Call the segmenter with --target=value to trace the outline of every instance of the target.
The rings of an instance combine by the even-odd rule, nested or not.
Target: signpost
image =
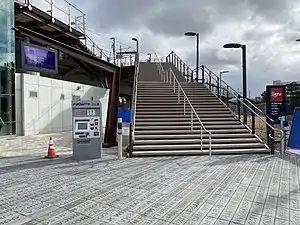
[[[286,92],[285,87],[284,85],[270,85],[266,86],[266,108],[267,122],[271,125],[277,124],[281,124],[282,118],[282,117],[286,118],[287,114]],[[267,136],[268,144],[272,150],[272,154],[274,154],[274,141],[270,136],[274,137],[274,130],[270,129],[269,125],[266,128],[267,132]]]

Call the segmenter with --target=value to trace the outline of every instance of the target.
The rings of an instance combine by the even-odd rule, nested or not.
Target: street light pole
[[[246,45],[243,45],[241,46],[242,50],[242,61],[243,73],[242,77],[243,75],[243,99],[246,99],[247,97],[247,82],[246,67]]]
[[[139,42],[137,38],[132,38],[132,40],[136,42],[136,52],[139,53]]]
[[[187,32],[183,35],[188,36],[192,36],[196,37],[196,82],[200,81],[199,80],[199,55],[200,41],[200,37],[199,33],[193,32]],[[192,80],[191,80],[193,83],[193,76],[192,74]],[[204,81],[205,80],[201,81],[204,82]]]
[[[114,64],[116,64],[116,46],[115,37],[113,37],[109,38],[113,41],[112,46],[113,52]]]
[[[196,72],[196,82],[198,82],[199,78],[199,33],[196,33],[196,49],[197,47],[196,56],[196,69],[197,67]]]
[[[248,125],[247,124],[247,109],[246,105],[247,93],[247,83],[246,66],[246,46],[244,43],[243,45],[238,43],[228,43],[223,46],[223,48],[241,48],[242,50],[242,68],[243,66],[242,73],[242,79],[243,93],[242,93],[244,105],[243,110],[244,124]]]

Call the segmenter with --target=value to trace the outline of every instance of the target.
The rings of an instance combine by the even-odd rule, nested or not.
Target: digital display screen
[[[48,50],[48,49],[32,45],[24,44],[24,48],[23,49],[25,57],[24,60],[24,65],[28,67],[36,68],[40,68],[48,70],[56,70],[57,66],[56,63],[56,59],[57,55],[55,51]]]
[[[88,123],[84,123],[86,122],[82,123],[78,123],[77,125],[77,129],[80,130],[87,130],[88,128]]]

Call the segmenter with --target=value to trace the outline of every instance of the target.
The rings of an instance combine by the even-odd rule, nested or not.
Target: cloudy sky
[[[195,39],[190,37],[184,37],[183,33],[187,31],[199,32],[201,37],[200,58],[201,64],[205,64],[216,72],[223,70],[231,70],[230,74],[224,75],[224,79],[235,88],[241,87],[241,51],[237,49],[222,49],[223,44],[230,42],[238,42],[247,45],[247,63],[248,85],[251,96],[259,96],[264,89],[266,84],[271,84],[273,80],[300,80],[300,44],[294,41],[300,37],[300,1],[294,0],[170,0],[70,0],[73,4],[87,14],[88,35],[100,46],[109,51],[111,44],[110,37],[114,36],[124,47],[134,46],[130,38],[137,37],[140,41],[140,49],[142,53],[155,52],[161,56],[165,56],[173,50],[191,67],[195,67]],[[45,9],[48,7],[44,0],[31,0]],[[62,0],[55,0],[56,4],[67,11],[67,7]],[[57,10],[56,15],[61,18],[65,16]]]

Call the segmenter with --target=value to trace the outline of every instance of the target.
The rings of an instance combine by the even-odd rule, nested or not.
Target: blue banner
[[[293,119],[291,126],[290,134],[288,143],[288,147],[293,148],[299,148],[300,150],[300,108],[296,108],[294,112]]]
[[[125,123],[130,123],[131,117],[131,110],[129,109],[118,109],[118,118],[122,118],[124,124]]]

